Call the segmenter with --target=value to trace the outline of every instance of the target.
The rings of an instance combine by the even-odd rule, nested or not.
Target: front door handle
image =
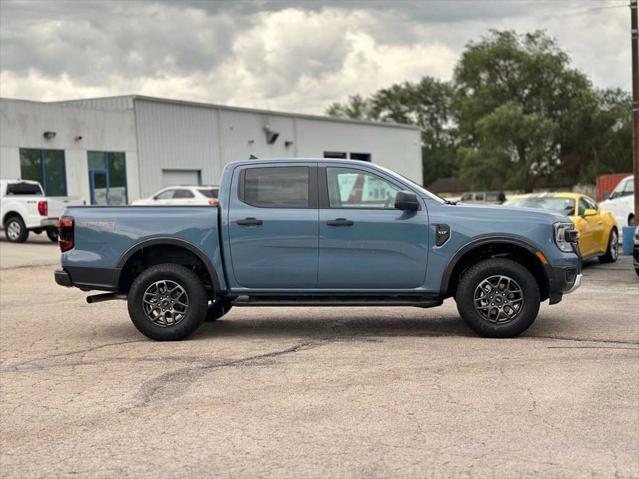
[[[346,218],[338,218],[336,219],[327,221],[327,225],[332,226],[351,226],[355,223],[353,221],[345,219]]]
[[[263,221],[262,220],[251,217],[249,218],[242,219],[236,221],[236,224],[243,226],[255,226],[262,225]]]

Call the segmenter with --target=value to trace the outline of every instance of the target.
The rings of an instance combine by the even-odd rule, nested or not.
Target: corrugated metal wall
[[[82,108],[104,110],[113,110],[120,111],[133,109],[133,96],[129,95],[125,96],[111,97],[87,99],[72,100],[57,102],[51,102],[60,105],[70,106],[78,108]]]
[[[203,184],[213,184],[217,182],[221,173],[217,133],[218,129],[218,112],[214,109],[140,100],[136,100],[135,105],[139,160],[139,171],[140,191],[142,196],[150,195],[162,186],[162,169],[171,169],[200,170]]]

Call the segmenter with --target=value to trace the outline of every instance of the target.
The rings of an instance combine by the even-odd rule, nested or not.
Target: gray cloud
[[[188,0],[130,1],[7,1],[0,2],[0,95],[37,99],[54,99],[130,93],[138,93],[261,107],[321,112],[327,104],[357,92],[366,94],[394,82],[417,79],[425,74],[448,79],[465,44],[493,28],[526,31],[545,28],[571,55],[576,65],[590,75],[596,85],[629,88],[629,54],[628,13],[625,0],[599,1],[400,1],[236,1],[232,2]]]

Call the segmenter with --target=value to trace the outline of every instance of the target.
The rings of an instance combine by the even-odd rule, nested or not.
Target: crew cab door
[[[417,211],[403,211],[394,208],[396,193],[403,188],[392,179],[380,176],[377,172],[355,166],[318,167],[320,204],[319,223],[319,270],[318,277],[319,287],[323,289],[384,290],[409,290],[422,286],[425,278],[428,244],[428,223],[427,212],[423,206]]]
[[[238,288],[275,290],[315,288],[317,284],[318,250],[317,172],[314,165],[287,163],[282,165],[276,164],[258,164],[239,168],[234,171],[228,211],[228,229],[232,272]]]

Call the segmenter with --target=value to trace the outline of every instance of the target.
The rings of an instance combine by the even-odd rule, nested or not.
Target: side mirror
[[[399,191],[396,196],[395,201],[395,208],[401,210],[414,211],[419,210],[420,204],[415,193],[408,191]]]
[[[593,209],[585,209],[584,213],[583,214],[584,217],[593,216],[594,216],[598,214],[597,210]]]
[[[603,196],[603,199],[606,200],[611,199],[611,193],[609,192],[605,192]]]

